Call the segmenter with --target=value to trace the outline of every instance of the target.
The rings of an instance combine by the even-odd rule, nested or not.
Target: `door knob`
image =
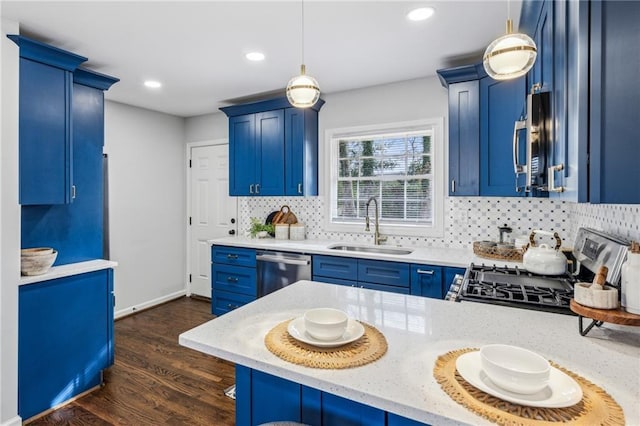
[[[236,231],[232,229],[233,230],[229,230],[228,233],[230,235],[235,235]]]
[[[235,224],[236,222],[235,218],[231,218],[230,222],[232,223],[230,224]]]

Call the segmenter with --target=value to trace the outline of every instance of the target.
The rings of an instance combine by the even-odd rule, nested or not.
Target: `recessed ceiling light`
[[[159,88],[163,85],[158,81],[150,80],[148,80],[144,82],[144,85],[149,88]]]
[[[250,52],[245,55],[246,58],[251,61],[261,61],[265,59],[265,55],[263,53],[259,52]]]
[[[420,21],[425,20],[429,18],[434,14],[435,10],[431,7],[420,7],[422,8],[417,8],[411,11],[407,15],[407,19],[414,21]]]

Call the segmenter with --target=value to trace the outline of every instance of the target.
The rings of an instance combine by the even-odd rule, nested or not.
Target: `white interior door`
[[[235,198],[228,195],[229,177],[228,144],[221,145],[193,146],[190,151],[191,166],[190,171],[190,266],[190,293],[211,298],[211,287],[210,278],[211,266],[210,247],[206,240],[228,236],[237,232],[237,203]]]

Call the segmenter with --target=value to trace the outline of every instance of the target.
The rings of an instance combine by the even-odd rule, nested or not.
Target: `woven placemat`
[[[581,386],[583,393],[583,399],[574,406],[563,408],[541,408],[524,406],[508,402],[488,394],[474,387],[463,379],[456,370],[456,361],[459,356],[479,349],[466,348],[446,353],[439,357],[436,362],[433,373],[435,378],[442,388],[453,400],[482,417],[501,425],[549,425],[558,422],[570,425],[625,425],[623,410],[607,392],[580,376],[551,362],[554,367],[569,375]]]
[[[361,322],[365,330],[364,334],[360,339],[345,345],[333,348],[321,348],[301,342],[293,338],[287,330],[290,319],[279,324],[268,332],[264,340],[266,346],[273,354],[286,361],[307,367],[323,369],[343,369],[361,366],[377,360],[387,352],[387,343],[383,334],[371,325]]]

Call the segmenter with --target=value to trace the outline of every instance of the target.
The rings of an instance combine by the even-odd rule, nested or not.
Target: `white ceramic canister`
[[[289,239],[289,224],[276,224],[275,227],[275,239],[277,239],[284,240]]]
[[[290,225],[289,232],[289,238],[292,240],[297,240],[297,241],[306,239],[305,238],[305,225],[301,223],[297,222],[299,223],[292,224]]]
[[[640,253],[629,251],[625,262],[622,266],[621,273],[622,278],[621,297],[621,304],[627,312],[640,315]]]

